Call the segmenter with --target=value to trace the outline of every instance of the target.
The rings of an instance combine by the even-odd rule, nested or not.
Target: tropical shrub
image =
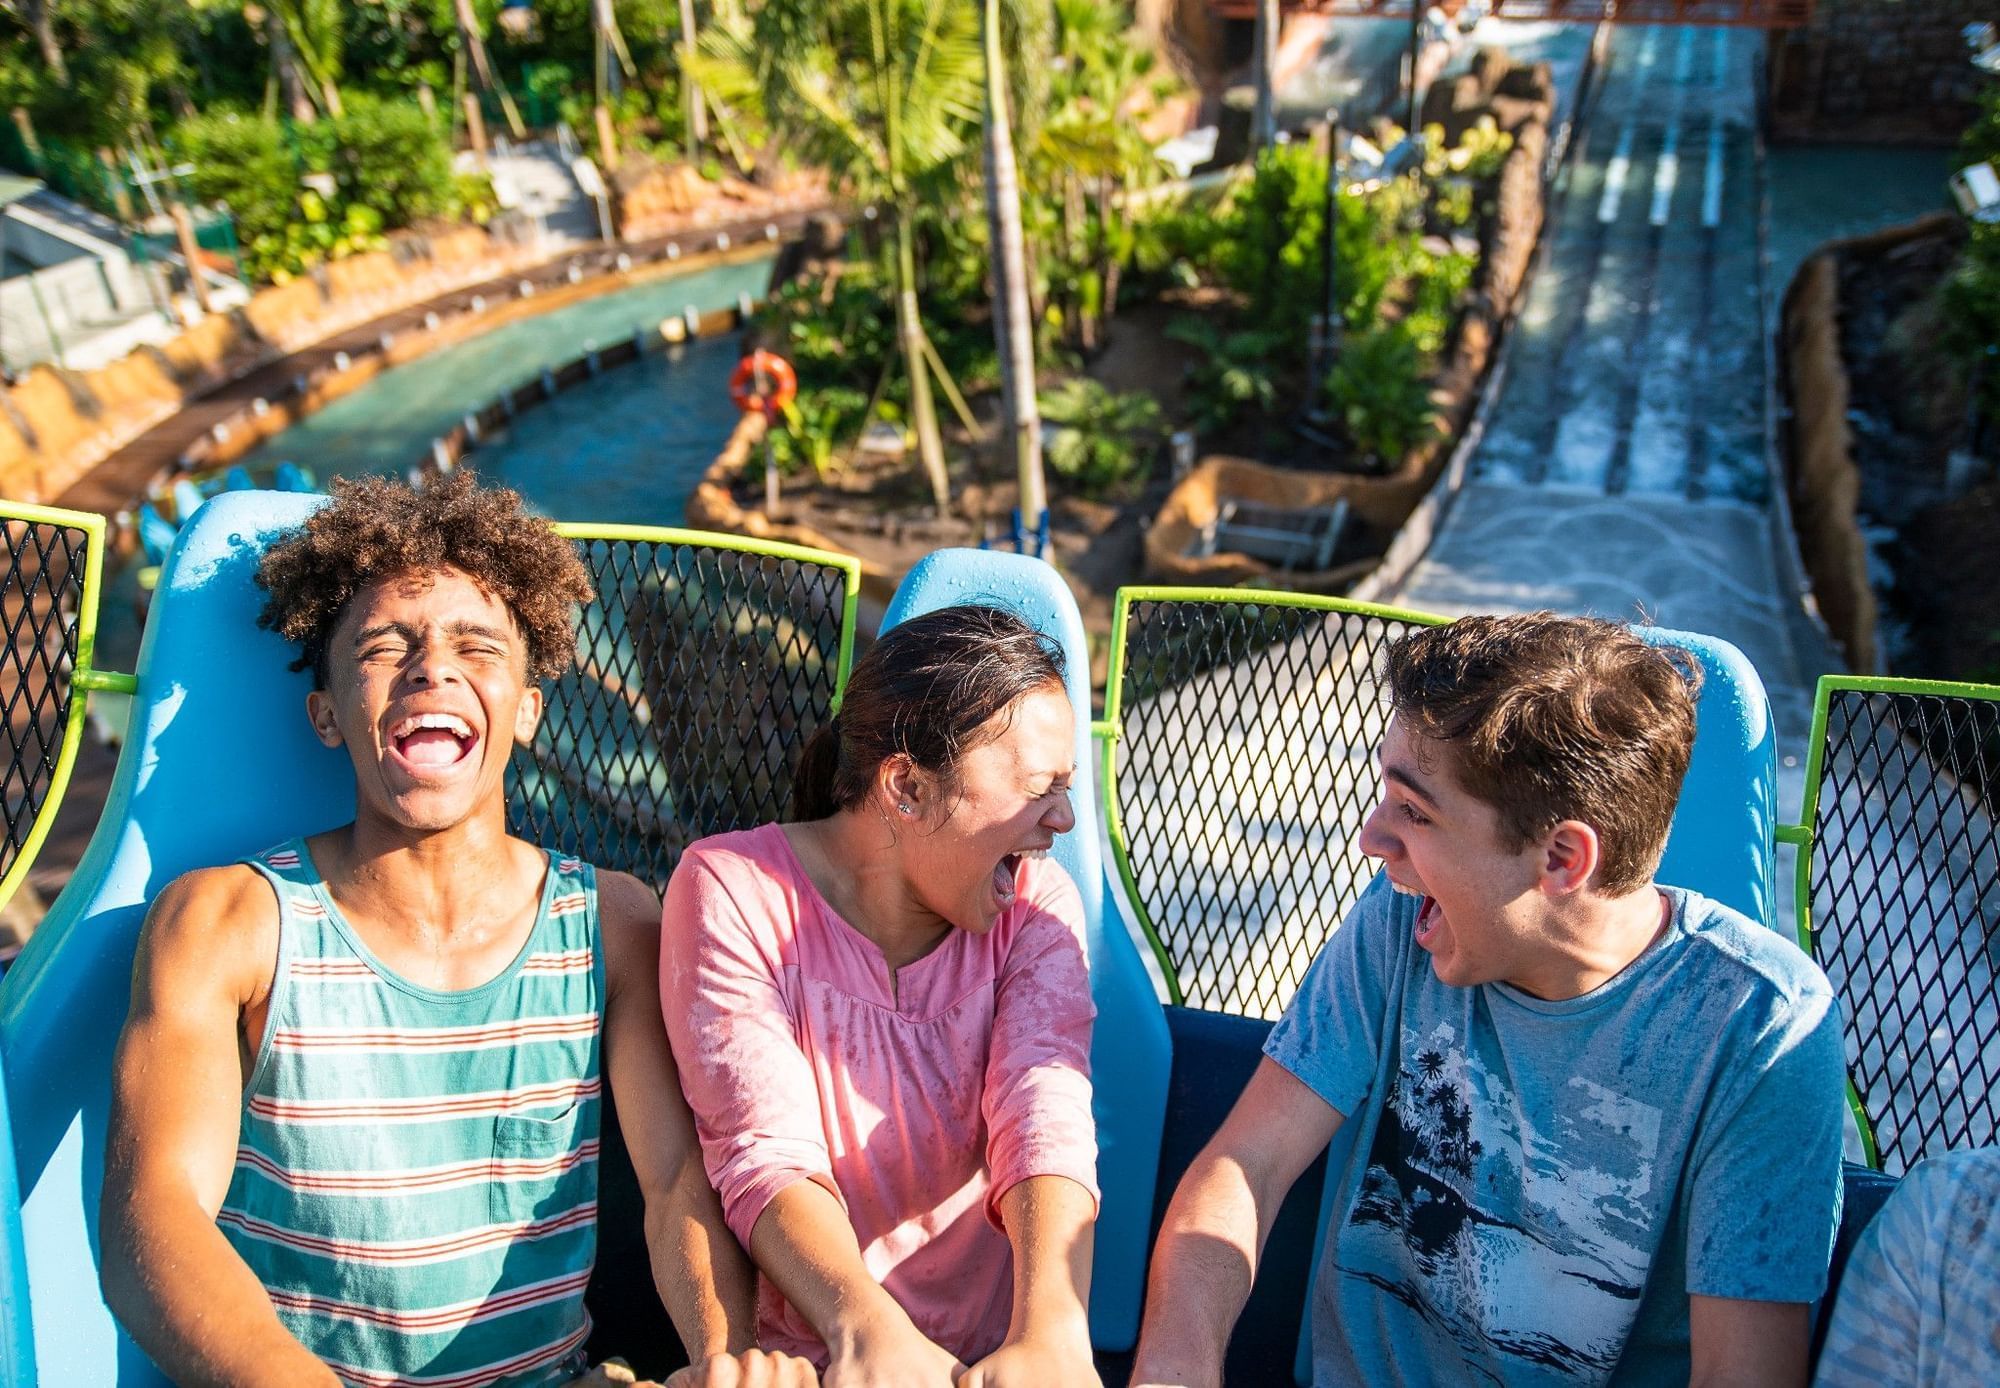
[[[1184,395],[1191,422],[1198,432],[1210,433],[1226,427],[1247,411],[1270,412],[1278,399],[1278,363],[1288,350],[1287,336],[1283,331],[1261,328],[1225,330],[1204,319],[1181,318],[1169,326],[1168,335],[1198,349],[1202,359],[1192,368]]]
[[[332,166],[343,201],[373,208],[389,228],[398,228],[453,211],[453,178],[450,152],[441,129],[431,123],[413,101],[387,101],[358,93],[347,100],[345,116],[328,124],[337,150]]]
[[[1045,425],[1052,426],[1046,437],[1044,455],[1049,468],[1083,496],[1098,497],[1129,494],[1144,480],[1165,427],[1165,417],[1157,401],[1144,392],[1115,393],[1093,379],[1078,376],[1039,396],[1040,413]]]
[[[1425,378],[1428,363],[1407,320],[1376,325],[1346,338],[1326,383],[1328,402],[1358,450],[1388,468],[1435,432],[1437,424]]]
[[[791,475],[808,468],[817,476],[825,477],[832,469],[835,452],[840,443],[858,430],[868,406],[868,398],[862,392],[841,386],[830,386],[802,392],[784,408],[781,420],[769,433],[773,459],[782,474]]]
[[[192,166],[191,191],[200,202],[224,204],[235,220],[239,238],[245,245],[262,237],[281,236],[293,218],[300,190],[300,171],[276,122],[232,113],[197,116],[182,122],[173,132],[173,144]]]
[[[1324,245],[1327,184],[1325,161],[1304,143],[1267,147],[1257,158],[1254,177],[1232,206],[1220,234],[1219,267],[1225,283],[1245,297],[1248,318],[1263,328],[1302,342],[1312,315],[1325,301]]]

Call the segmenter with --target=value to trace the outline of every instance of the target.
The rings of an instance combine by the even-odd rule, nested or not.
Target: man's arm
[[[1265,1058],[1217,1134],[1192,1164],[1171,1200],[1151,1263],[1143,1329],[1131,1381],[1136,1385],[1184,1385],[1189,1388],[1219,1385],[1230,1332],[1248,1297],[1261,1253],[1283,1200],[1300,1175],[1329,1142],[1345,1117],[1279,1064]]]
[[[247,866],[194,872],[170,885],[156,900],[142,929],[134,969],[132,1005],[115,1057],[110,1129],[102,1203],[101,1278],[106,1300],[126,1330],[173,1382],[191,1384],[337,1386],[337,1378],[285,1330],[260,1282],[233,1249],[215,1222],[231,1178],[240,1124],[244,1076],[239,1039],[244,1009],[267,997],[278,951],[278,906],[272,890]]]
[[[755,1279],[747,1258],[724,1222],[721,1205],[707,1177],[665,1029],[659,992],[659,900],[649,887],[626,874],[606,872],[599,877],[600,919],[606,966],[605,1058],[618,1121],[645,1201],[645,1226],[655,1283],[694,1365],[711,1356],[741,1353],[755,1347]]]
[[[1732,1299],[1695,1295],[1690,1297],[1691,1388],[1802,1388],[1807,1378],[1810,1323],[1807,1304]]]

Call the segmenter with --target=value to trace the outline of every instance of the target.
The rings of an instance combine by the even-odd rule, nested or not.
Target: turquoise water
[[[1770,204],[1771,295],[1781,298],[1801,263],[1827,241],[1881,230],[1951,206],[1945,182],[1960,162],[1942,147],[1826,146],[1773,146],[1766,151],[1766,183]]]
[[[726,381],[739,353],[734,335],[701,340],[608,372],[522,414],[509,430],[490,437],[471,459],[484,477],[519,488],[533,507],[557,519],[664,525],[680,524],[686,496],[739,417],[727,398]],[[242,460],[260,480],[285,459],[310,466],[323,484],[332,477],[403,471],[426,456],[432,441],[491,398],[597,346],[656,331],[661,321],[692,306],[705,311],[734,306],[743,293],[760,299],[768,286],[769,258],[689,272],[522,319],[398,366],[261,445]],[[103,669],[134,669],[139,641],[137,567],[129,565],[108,574],[96,659]]]
[[[656,331],[661,321],[691,306],[708,311],[734,305],[742,293],[761,299],[768,281],[770,261],[762,259],[744,264],[713,267],[581,302],[505,325],[393,369],[261,445],[243,460],[259,476],[284,459],[310,466],[320,477],[404,470],[424,457],[432,440],[449,430],[464,414],[540,373],[597,346]],[[654,402],[663,414],[678,415],[680,401],[694,402],[720,392],[735,357],[733,341],[691,349],[684,370],[659,374],[645,366],[628,382],[615,372],[585,391],[604,402],[628,391]],[[602,430],[588,413],[568,412],[564,417],[580,437],[561,441],[586,448]],[[574,498],[550,495],[557,504]]]
[[[731,337],[700,341],[612,370],[520,415],[506,433],[490,437],[469,458],[484,479],[518,488],[533,506],[556,519],[658,525],[682,524],[686,497],[703,470],[711,463],[740,416],[727,396],[726,381],[738,357],[737,342]]]

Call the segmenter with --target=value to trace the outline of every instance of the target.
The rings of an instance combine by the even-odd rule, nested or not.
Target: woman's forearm
[[[850,1222],[837,1197],[816,1181],[804,1178],[784,1188],[770,1201],[752,1228],[750,1250],[753,1261],[830,1348],[838,1352],[840,1341],[884,1320],[909,1324],[906,1314],[869,1273]]]
[[[1031,1339],[1088,1343],[1087,1308],[1091,1276],[1095,1203],[1090,1193],[1068,1177],[1048,1175],[1027,1178],[1013,1185],[1000,1200],[1000,1213],[1014,1251],[1014,1303],[1008,1338],[1012,1341]]]

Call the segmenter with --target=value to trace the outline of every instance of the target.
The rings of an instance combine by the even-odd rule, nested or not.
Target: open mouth
[[[1441,912],[1434,897],[1415,888],[1409,887],[1397,882],[1392,878],[1390,884],[1397,894],[1416,898],[1419,903],[1414,929],[1415,938],[1420,945],[1427,948],[1434,937],[1442,920]]]
[[[992,879],[993,892],[1001,910],[1005,910],[1012,906],[1017,898],[1017,875],[1020,865],[1027,860],[1047,857],[1048,849],[1026,849],[1005,854],[993,870]]]
[[[466,721],[454,714],[437,712],[413,715],[396,724],[390,731],[388,740],[391,749],[400,760],[419,772],[444,770],[463,761],[471,755],[478,742],[478,736]]]

